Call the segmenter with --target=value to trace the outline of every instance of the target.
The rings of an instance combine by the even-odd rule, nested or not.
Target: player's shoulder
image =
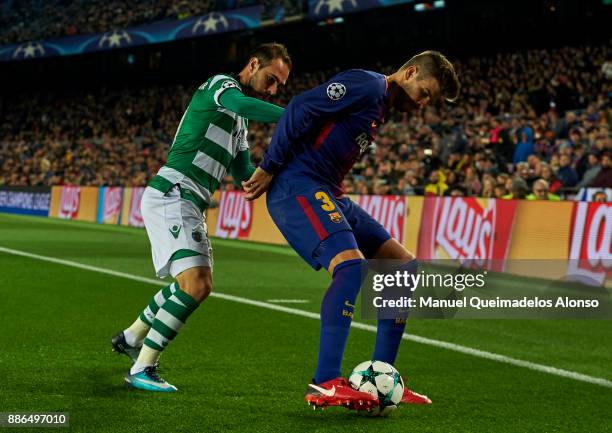
[[[221,73],[223,74],[216,74],[208,78],[197,90],[209,91],[228,88],[236,88],[242,91],[239,81],[231,75]]]
[[[329,81],[332,83],[337,82],[347,86],[358,86],[371,92],[384,92],[386,87],[386,79],[385,75],[373,71],[362,69],[348,69],[333,76]]]

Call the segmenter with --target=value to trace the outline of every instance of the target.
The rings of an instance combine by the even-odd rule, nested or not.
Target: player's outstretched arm
[[[242,182],[242,185],[245,192],[245,199],[249,201],[255,200],[263,194],[268,189],[272,179],[273,175],[267,172],[260,167],[258,167],[250,178],[246,181]]]
[[[282,107],[251,97],[244,95],[240,90],[233,88],[223,92],[219,98],[219,102],[221,106],[247,119],[259,122],[268,123],[277,123],[284,111]]]

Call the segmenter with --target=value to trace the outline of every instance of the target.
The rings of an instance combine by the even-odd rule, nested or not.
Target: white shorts
[[[173,277],[190,268],[199,266],[212,267],[212,250],[207,234],[207,228],[204,215],[193,202],[181,198],[180,187],[176,185],[165,194],[151,187],[147,187],[143,194],[141,204],[141,211],[148,236],[151,244],[153,263],[157,277],[163,278],[169,275]],[[178,257],[171,259],[176,252]]]

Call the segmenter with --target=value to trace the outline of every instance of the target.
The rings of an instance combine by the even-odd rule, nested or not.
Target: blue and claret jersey
[[[260,167],[270,174],[288,176],[292,178],[307,177],[328,186],[337,197],[342,195],[342,180],[369,146],[378,125],[383,122],[387,99],[387,87],[385,75],[365,70],[353,69],[337,74],[325,83],[294,97],[288,105],[275,130],[271,143],[266,152]]]

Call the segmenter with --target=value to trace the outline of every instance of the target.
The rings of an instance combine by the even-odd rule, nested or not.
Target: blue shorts
[[[273,220],[287,241],[300,256],[316,270],[329,265],[329,259],[321,260],[320,250],[324,247],[327,251],[324,256],[328,258],[347,249],[359,249],[366,258],[372,258],[381,245],[391,237],[383,226],[347,197],[339,198],[334,197],[329,188],[309,178],[295,176],[291,178],[282,175],[274,178],[267,195],[267,208]],[[343,236],[334,236],[329,241],[321,243],[333,234],[344,231],[348,232]]]

